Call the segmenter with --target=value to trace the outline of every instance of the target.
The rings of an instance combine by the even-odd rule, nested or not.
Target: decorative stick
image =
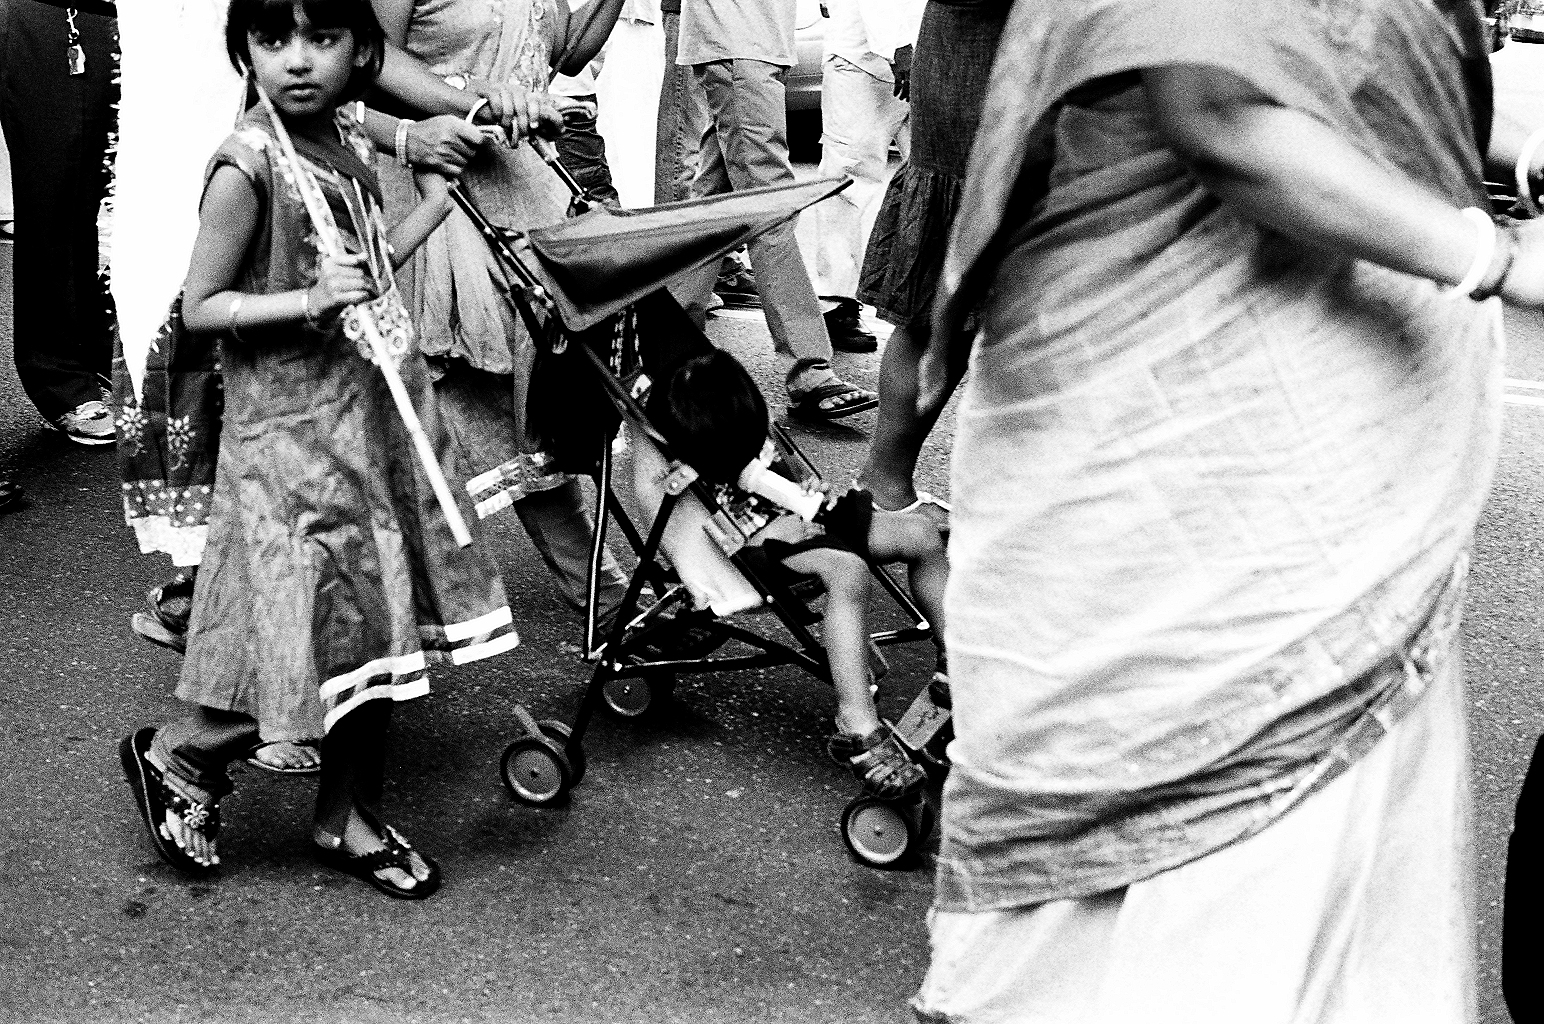
[[[425,474],[458,546],[465,548],[471,544],[472,538],[378,327],[373,311],[363,304],[353,307],[371,350],[383,375],[401,418],[413,443]],[[275,134],[296,175],[296,184],[321,244],[328,255],[336,259],[347,254],[341,240],[328,224],[320,189],[300,162],[300,157],[271,100],[253,77],[253,84],[272,121]]]

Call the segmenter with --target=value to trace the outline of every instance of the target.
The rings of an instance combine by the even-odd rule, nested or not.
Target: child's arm
[[[390,230],[389,239],[394,267],[400,267],[413,252],[424,243],[450,212],[449,181],[437,172],[415,172],[414,176],[422,197],[420,203],[400,222]]]
[[[317,283],[311,288],[271,294],[242,293],[232,289],[256,231],[263,208],[249,180],[236,168],[225,164],[216,169],[205,192],[200,213],[200,226],[184,288],[183,319],[188,329],[195,332],[230,330],[238,334],[243,329],[301,320],[318,321],[350,304],[369,300],[373,294],[362,266],[363,254],[320,262]]]

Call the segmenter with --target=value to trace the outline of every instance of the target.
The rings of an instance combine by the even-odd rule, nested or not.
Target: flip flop
[[[418,852],[430,871],[429,877],[410,888],[403,888],[377,876],[375,871],[394,866],[408,874],[412,874],[408,853],[412,848],[405,838],[390,825],[383,826],[362,808],[358,808],[361,816],[384,844],[382,849],[366,854],[350,854],[340,845],[335,848],[315,846],[315,854],[323,864],[367,882],[380,891],[395,898],[409,900],[422,900],[432,895],[440,888],[442,877],[438,863],[426,854]]]
[[[213,871],[215,866],[201,864],[175,842],[162,834],[161,827],[164,823],[171,793],[157,768],[147,760],[147,755],[156,730],[146,726],[120,741],[120,756],[126,779],[134,793],[136,802],[150,838],[161,858],[174,867],[190,874],[205,875]],[[182,811],[185,820],[200,819],[199,829],[212,838],[219,830],[218,804],[198,804],[175,794],[171,799],[182,805],[173,809]]]
[[[264,761],[258,756],[258,752],[281,741],[272,741],[258,744],[249,751],[246,757],[246,763],[255,767],[274,774],[295,776],[300,775],[311,775],[318,774],[321,769],[319,763],[304,767],[281,767]],[[296,743],[291,745],[317,750],[316,744],[308,743]]]
[[[814,422],[827,422],[843,418],[875,408],[880,403],[877,393],[865,390],[842,380],[834,378],[797,395],[790,395],[789,414],[798,419]],[[820,403],[839,398],[844,398],[849,400],[824,408]]]

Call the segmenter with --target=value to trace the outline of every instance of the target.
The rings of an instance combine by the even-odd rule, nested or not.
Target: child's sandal
[[[882,726],[868,734],[834,733],[828,741],[828,753],[839,763],[846,764],[870,795],[887,800],[900,799],[918,791],[926,783],[926,774],[922,767],[915,763],[888,727]]]
[[[361,808],[361,815],[383,844],[383,848],[366,854],[351,854],[341,844],[336,847],[316,846],[316,856],[326,865],[367,882],[380,891],[395,898],[409,900],[422,900],[433,894],[440,888],[442,877],[439,866],[434,859],[423,853],[417,854],[429,868],[429,876],[408,889],[400,886],[376,874],[386,868],[397,868],[412,877],[411,845],[394,827],[380,823]]]
[[[200,802],[191,799],[168,784],[161,773],[147,757],[155,732],[154,728],[144,728],[125,738],[120,745],[121,761],[149,835],[161,858],[176,868],[192,874],[206,874],[214,868],[195,859],[164,830],[167,810],[177,815],[188,829],[212,840],[219,834],[221,823],[217,801]]]

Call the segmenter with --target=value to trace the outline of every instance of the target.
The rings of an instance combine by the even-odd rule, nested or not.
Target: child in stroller
[[[869,492],[853,489],[831,501],[828,496],[813,523],[793,514],[774,515],[750,537],[745,553],[752,565],[786,582],[814,576],[825,586],[826,598],[822,636],[839,705],[827,751],[848,767],[870,795],[891,801],[919,791],[927,777],[876,710],[871,683],[867,618],[870,572],[866,560],[906,563],[913,599],[928,619],[940,651],[931,689],[936,703],[947,707],[947,679],[943,647],[943,593],[948,575],[947,553],[936,526],[925,515],[875,513]],[[670,444],[673,452],[713,487],[729,491],[729,503],[757,500],[732,493],[742,473],[768,446],[768,407],[750,375],[731,354],[715,349],[689,359],[654,384],[647,401],[648,416]]]

